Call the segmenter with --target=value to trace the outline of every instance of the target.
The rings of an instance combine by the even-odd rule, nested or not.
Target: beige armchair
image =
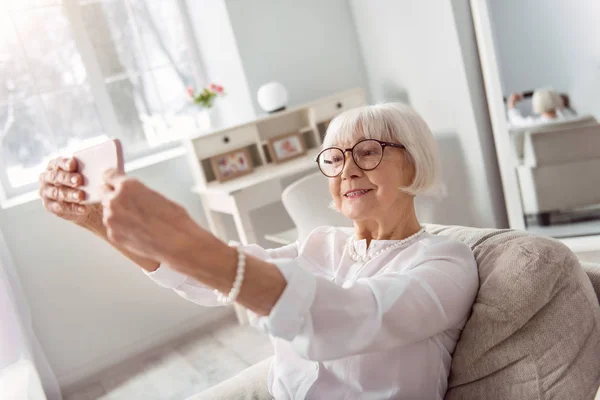
[[[532,126],[527,126],[516,128],[512,128],[509,132],[513,148],[514,155],[520,165],[523,160],[524,152],[525,134],[528,132],[547,131],[554,130],[564,130],[577,127],[590,126],[598,124],[598,123],[594,116],[590,115],[584,115],[562,120],[558,120],[554,122],[549,122]]]
[[[528,131],[524,133],[522,158],[517,168],[517,172],[523,208],[526,215],[537,216],[542,226],[549,223],[549,213],[600,204],[600,124],[586,126],[570,126],[541,130]]]
[[[600,294],[600,265],[586,264],[582,266],[574,254],[565,246],[556,240],[518,231],[427,225],[427,231],[433,234],[447,236],[465,243],[473,250],[479,267],[480,288],[470,317],[465,326],[453,356],[446,400],[566,399],[592,400],[600,386],[600,307],[598,301]],[[243,372],[238,378],[223,382],[210,390],[194,396],[193,400],[222,400],[226,399],[247,400],[270,399],[267,388],[267,377],[270,361],[266,360]]]

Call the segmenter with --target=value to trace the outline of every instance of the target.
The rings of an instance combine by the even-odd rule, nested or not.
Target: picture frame
[[[250,152],[247,147],[244,147],[214,156],[210,158],[210,163],[217,182],[224,182],[249,174],[253,172],[254,167]]]
[[[302,156],[307,153],[307,147],[300,132],[292,132],[294,133],[289,133],[272,138],[268,140],[268,148],[271,159],[275,164],[283,163]]]

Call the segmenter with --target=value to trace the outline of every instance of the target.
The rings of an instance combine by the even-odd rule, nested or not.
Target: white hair
[[[535,91],[532,97],[532,107],[533,111],[537,114],[541,114],[545,112],[550,112],[559,109],[563,107],[563,102],[561,97],[555,90],[548,88],[542,88]]]
[[[365,106],[349,110],[335,117],[329,124],[323,143],[323,148],[352,144],[363,138],[373,139],[405,145],[409,161],[413,164],[415,172],[413,182],[408,186],[399,189],[414,196],[436,188],[439,183],[439,164],[437,144],[429,127],[420,115],[409,106],[399,103],[386,103],[384,104]]]

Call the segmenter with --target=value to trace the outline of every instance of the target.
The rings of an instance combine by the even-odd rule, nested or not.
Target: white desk
[[[295,228],[293,228],[288,230],[271,234],[265,235],[265,239],[278,244],[282,245],[286,245],[294,243],[298,238],[298,230]]]
[[[313,149],[304,156],[281,164],[270,164],[256,168],[253,173],[228,182],[220,183],[209,183],[205,188],[196,187],[192,190],[200,195],[211,231],[223,240],[227,240],[225,229],[222,219],[222,214],[229,214],[233,216],[237,232],[242,244],[258,243],[255,229],[249,215],[252,210],[281,201],[281,194],[283,190],[282,179],[303,175],[317,171],[317,166],[314,160],[319,151],[318,149]]]
[[[314,159],[318,153],[318,149],[310,151],[304,156],[282,164],[275,165],[271,164],[259,167],[251,174],[228,182],[208,184],[205,188],[196,187],[192,190],[200,195],[210,229],[218,237],[225,241],[228,240],[225,227],[222,218],[223,213],[232,215],[235,223],[236,229],[242,244],[250,244],[257,243],[257,238],[250,214],[252,210],[281,201],[281,194],[283,190],[282,180],[297,175],[311,173],[318,167]],[[236,305],[234,309],[239,323],[243,325],[248,323],[247,315],[244,308]]]

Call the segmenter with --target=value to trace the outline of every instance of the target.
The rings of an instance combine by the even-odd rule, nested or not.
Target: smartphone
[[[79,188],[86,193],[86,199],[81,202],[88,205],[101,202],[100,189],[104,184],[104,174],[107,169],[115,169],[121,173],[124,173],[124,162],[121,142],[117,139],[112,139],[97,145],[74,153],[73,156],[77,163],[77,170],[83,177],[83,185]]]

